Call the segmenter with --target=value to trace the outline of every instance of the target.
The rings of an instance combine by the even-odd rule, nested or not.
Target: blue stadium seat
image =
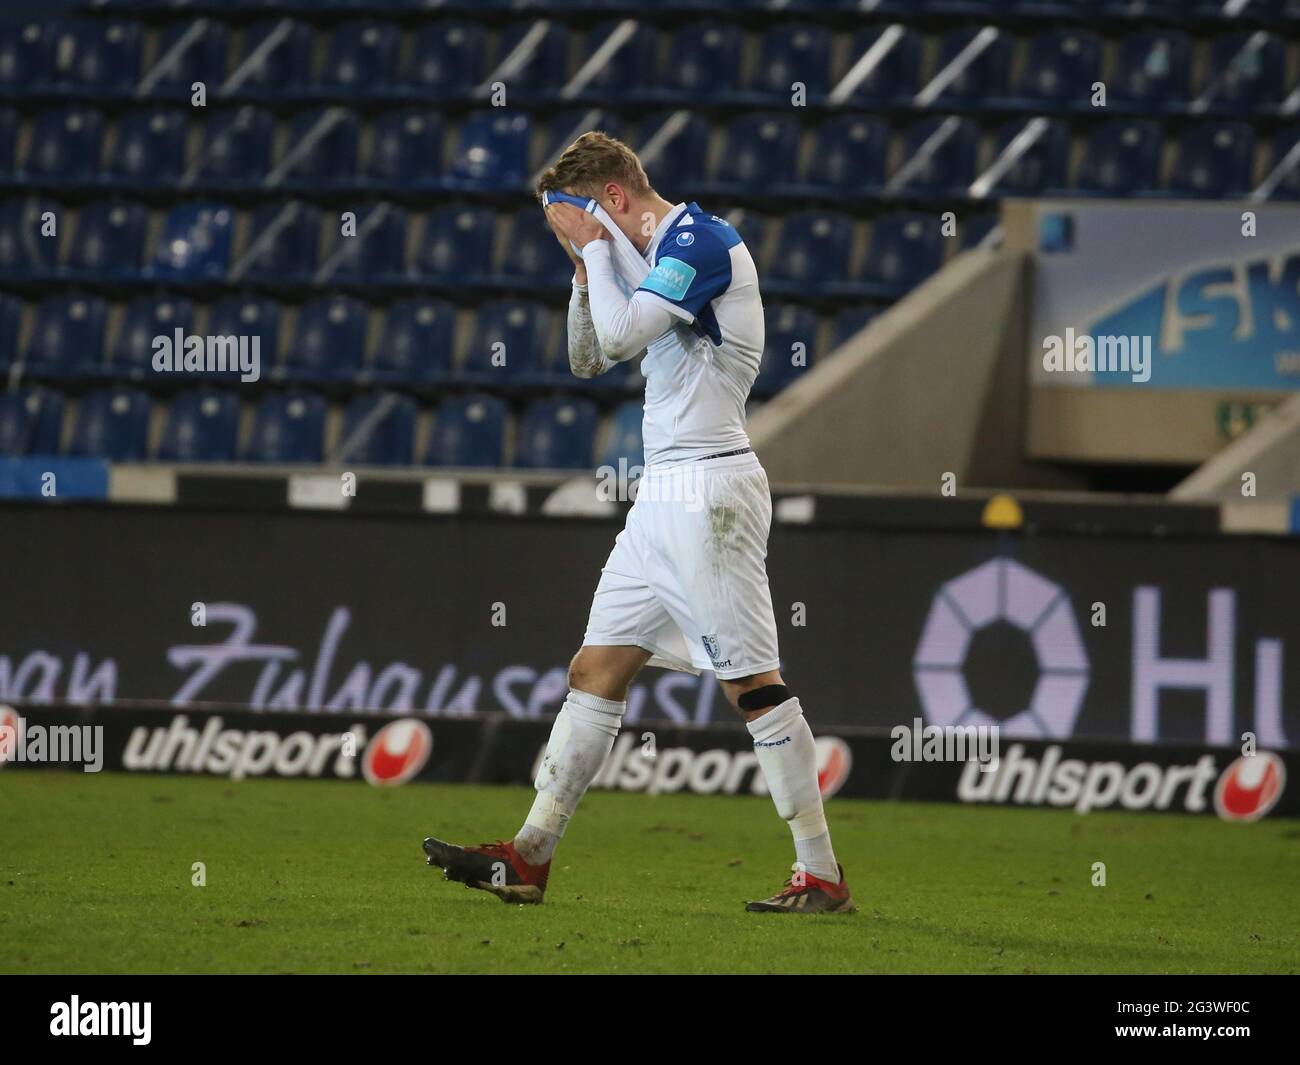
[[[0,25],[0,98],[45,93],[52,87],[55,75],[54,55],[56,39],[55,24],[31,20],[13,20]]]
[[[831,212],[808,211],[791,214],[783,221],[777,249],[769,271],[770,280],[798,292],[807,292],[809,287],[824,282],[843,281],[847,279],[853,226],[851,217]],[[770,287],[765,278],[765,288]]]
[[[119,201],[95,201],[82,207],[78,213],[77,222],[68,251],[67,270],[70,275],[97,281],[108,279],[131,280],[139,276],[144,256],[144,245],[148,222],[148,211],[142,204]]]
[[[55,48],[56,77],[60,90],[104,96],[122,95],[133,90],[140,76],[141,32],[139,24],[131,21],[114,19],[70,24],[60,36]]]
[[[504,386],[536,383],[536,376],[544,372],[547,340],[551,325],[551,312],[543,303],[529,300],[490,300],[478,306],[475,327],[468,349],[465,354],[461,372],[472,380]]]
[[[837,349],[854,337],[873,320],[882,313],[882,308],[868,305],[856,307],[843,311],[836,315],[832,324],[832,350]]]
[[[17,172],[17,147],[20,121],[18,112],[13,108],[0,106],[0,179],[7,181]]]
[[[417,270],[426,278],[448,285],[459,285],[484,279],[492,259],[497,214],[491,209],[484,207],[456,206],[434,210],[428,215],[417,261]]]
[[[140,94],[146,97],[191,100],[193,83],[200,82],[206,86],[210,100],[226,79],[229,33],[225,24],[209,18],[200,20],[188,19],[172,21],[163,31],[152,67],[146,70],[140,82]]]
[[[485,27],[480,23],[464,20],[439,18],[422,25],[416,33],[404,83],[422,99],[452,98],[465,96],[482,82],[486,73],[485,59],[487,38]]]
[[[209,314],[207,333],[214,336],[248,336],[250,345],[256,342],[264,377],[268,376],[268,371],[277,366],[279,358],[280,306],[273,300],[248,295],[224,298],[213,305]]]
[[[369,306],[354,298],[345,296],[326,296],[311,300],[299,309],[294,336],[285,353],[281,375],[289,380],[310,381],[348,380],[358,375],[365,361]]]
[[[150,270],[159,279],[181,281],[195,281],[219,279],[225,276],[229,263],[234,211],[228,205],[213,203],[180,205],[171,209],[166,216]]]
[[[534,204],[520,209],[514,216],[507,251],[499,272],[503,281],[517,286],[522,283],[542,288],[567,287],[573,274],[573,265],[559,244],[538,205]]]
[[[522,468],[541,469],[576,469],[591,468],[598,409],[592,401],[583,398],[535,399],[526,409],[519,427],[514,466]]]
[[[1185,130],[1179,142],[1178,150],[1169,185],[1171,191],[1186,196],[1225,198],[1243,195],[1251,191],[1254,150],[1254,131],[1248,124],[1235,122],[1198,124]]]
[[[324,427],[327,405],[323,397],[310,392],[292,390],[269,393],[259,401],[254,414],[251,433],[243,452],[243,458],[248,461],[280,464],[319,463],[323,460]]]
[[[511,22],[503,29],[498,45],[496,66],[488,72],[507,86],[508,99],[519,97],[541,99],[555,96],[568,80],[569,34],[564,25],[555,21],[524,20]],[[501,69],[502,60],[513,55],[513,61],[503,77]],[[531,46],[526,48],[526,39],[532,40]]]
[[[586,34],[583,50],[584,57],[590,57],[607,44],[614,49],[607,60],[582,86],[581,96],[605,103],[636,96],[644,87],[655,85],[658,80],[656,70],[656,55],[658,48],[658,34],[652,27],[629,20],[599,22]],[[616,33],[618,42],[616,48],[613,41]]]
[[[623,120],[616,112],[598,108],[582,108],[558,112],[552,116],[546,131],[546,158],[548,162],[554,159],[583,133],[598,130],[620,139],[624,136]]]
[[[1277,35],[1261,31],[1242,31],[1229,34],[1216,40],[1212,48],[1209,71],[1197,102],[1216,110],[1249,111],[1276,106],[1283,99],[1285,72],[1285,45]]]
[[[444,379],[451,373],[454,349],[455,307],[446,301],[423,298],[411,298],[394,302],[387,309],[382,335],[366,374],[376,382],[404,384],[433,383]]]
[[[747,91],[767,101],[790,103],[796,83],[803,84],[808,103],[823,100],[830,89],[830,58],[832,37],[827,29],[814,23],[793,22],[775,25],[764,32],[759,48],[759,57],[753,75],[747,82]]]
[[[142,380],[156,376],[151,364],[154,354],[154,338],[161,336],[174,337],[175,330],[180,328],[186,336],[194,334],[194,308],[191,299],[172,295],[151,295],[136,298],[125,307],[115,340],[110,349],[107,369],[111,376]]]
[[[16,389],[0,393],[0,456],[7,457],[58,455],[65,402],[63,396],[51,390],[37,387]]]
[[[1158,124],[1145,120],[1118,119],[1096,126],[1088,135],[1076,184],[1079,191],[1110,196],[1121,196],[1157,190],[1160,184],[1161,131]]]
[[[87,375],[98,371],[103,357],[108,306],[102,298],[75,292],[60,292],[43,298],[36,308],[35,321],[24,352],[27,374],[40,377],[62,377]]]
[[[432,434],[424,457],[424,464],[432,466],[464,468],[497,467],[504,465],[504,430],[507,409],[500,397],[479,393],[448,397],[435,409]]]
[[[254,211],[247,246],[242,254],[232,266],[230,273],[232,281],[245,279],[272,282],[293,282],[309,278],[317,266],[322,224],[322,209],[312,204],[294,201],[263,204]]]
[[[1028,57],[1017,84],[1017,96],[1040,106],[1070,107],[1087,105],[1093,93],[1093,85],[1100,80],[1102,42],[1098,35],[1089,31],[1071,28],[1043,31],[1031,40]]]
[[[669,99],[695,102],[736,90],[739,86],[741,50],[744,41],[738,25],[720,22],[686,23],[674,32],[668,46],[666,67],[658,83],[665,87],[653,95]]]
[[[119,386],[92,392],[82,396],[78,404],[67,452],[70,456],[102,459],[114,462],[142,462],[147,458],[151,403],[148,394],[138,389]]]
[[[918,91],[922,38],[915,30],[905,28],[867,75],[857,82],[847,100],[856,105],[908,101]],[[893,37],[892,27],[875,25],[856,34],[853,39],[847,75],[887,31]]]
[[[621,459],[625,476],[639,475],[638,467],[644,468],[644,447],[642,434],[643,404],[641,400],[628,400],[618,406],[609,420],[608,440],[597,459],[596,467],[607,467],[619,472]]]
[[[531,125],[527,114],[490,112],[471,115],[463,122],[449,177],[446,182],[450,187],[495,190],[522,186],[527,175]]]
[[[939,219],[931,213],[899,212],[878,217],[872,225],[868,252],[862,272],[862,281],[886,291],[901,294],[923,281],[940,267],[943,257],[943,241]]]
[[[1300,126],[1292,126],[1278,131],[1274,140],[1272,157],[1269,167],[1269,174],[1287,161],[1292,151],[1300,151]],[[1292,161],[1273,191],[1273,198],[1288,200],[1300,200],[1300,160]]]
[[[60,239],[64,231],[61,226],[51,235],[46,235],[45,217],[50,214],[57,222],[61,217],[61,208],[53,202],[35,199],[0,201],[0,276],[23,278],[49,277],[57,271],[60,252]]]
[[[103,115],[97,110],[77,106],[71,106],[47,111],[39,115],[34,121],[27,153],[21,168],[22,176],[29,182],[39,182],[42,186],[89,183],[97,175],[103,140]]]
[[[945,196],[964,193],[974,179],[980,132],[979,127],[970,119],[949,116],[921,119],[910,126],[905,134],[902,162],[890,182],[890,188],[913,195]],[[923,150],[928,150],[930,154],[922,156]]]
[[[17,357],[19,336],[23,309],[23,302],[15,296],[0,293],[0,374],[4,373]]]
[[[997,196],[1028,196],[1040,194],[1050,190],[1061,190],[1066,186],[1070,139],[1069,128],[1061,119],[1048,120],[1043,132],[992,185],[991,194]],[[1026,133],[1029,122],[1018,119],[1002,125],[996,132],[994,161],[998,161],[1022,133]]]
[[[159,460],[180,463],[235,462],[240,412],[240,403],[233,393],[205,387],[177,394],[171,401],[165,420],[157,456]]]
[[[770,396],[792,383],[813,365],[818,326],[816,315],[809,309],[791,304],[773,304],[764,308],[765,324],[765,345],[759,372],[752,390],[753,394],[760,397]]]
[[[846,115],[826,121],[818,128],[805,179],[806,184],[845,195],[867,195],[884,185],[891,132],[889,124],[881,119],[858,115]]]
[[[709,122],[702,115],[679,111],[651,115],[640,124],[635,145],[652,184],[657,188],[670,190],[688,187],[702,179],[712,131]]]
[[[728,126],[714,184],[728,194],[767,192],[774,186],[794,184],[797,172],[801,128],[798,118],[778,113],[756,113],[734,119]]]
[[[1006,31],[999,29],[986,45],[975,41],[988,27],[967,27],[947,31],[942,38],[938,62],[935,71],[936,77],[969,48],[981,47],[958,75],[952,78],[934,98],[939,106],[966,105],[980,106],[986,101],[1005,97],[1008,91],[1014,36]]]
[[[442,178],[443,123],[436,111],[420,108],[392,110],[379,116],[372,124],[372,144],[366,171],[367,180],[381,186],[396,188],[417,188],[434,186]]]
[[[320,86],[333,92],[362,96],[382,93],[392,88],[401,44],[401,33],[395,24],[365,19],[339,23],[330,34],[326,55],[319,79]]]
[[[381,392],[358,395],[345,408],[342,434],[331,458],[338,463],[365,465],[409,465],[413,461],[416,408],[413,399],[394,393]]]
[[[181,176],[185,164],[187,125],[185,113],[173,108],[152,108],[127,112],[118,123],[116,138],[111,150],[106,172],[108,182],[143,187],[165,187],[175,185]]]
[[[285,149],[266,184],[273,186],[290,186],[314,189],[355,183],[357,177],[361,126],[356,114],[344,108],[330,107],[298,111],[291,123]]]
[[[391,203],[379,202],[359,205],[356,209],[356,228],[354,236],[344,235],[336,224],[329,226],[333,239],[317,274],[317,281],[338,280],[372,283],[398,281],[406,276],[405,249],[409,227],[406,209]]]
[[[208,120],[193,172],[193,180],[201,185],[238,186],[257,186],[263,182],[270,169],[271,149],[274,125],[271,113],[249,105],[236,108],[216,109]]]
[[[227,91],[230,96],[245,95],[276,96],[300,92],[310,81],[313,41],[312,29],[306,24],[278,17],[259,21],[249,26],[245,34],[242,52],[235,58]]]
[[[1128,35],[1119,42],[1115,77],[1111,86],[1112,96],[1109,102],[1144,109],[1177,109],[1185,106],[1189,98],[1190,84],[1191,40],[1187,34],[1174,30],[1155,30]]]
[[[1000,224],[999,215],[991,212],[967,217],[962,226],[960,246],[962,250],[968,250],[982,245],[990,235]]]

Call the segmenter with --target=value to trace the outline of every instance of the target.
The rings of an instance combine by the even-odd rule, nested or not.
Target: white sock
[[[817,780],[815,743],[797,697],[792,697],[746,725],[753,737],[756,756],[780,816],[789,822],[795,844],[797,861],[808,874],[831,883],[838,883],[840,879],[837,863],[833,852]]]
[[[571,690],[554,722],[542,764],[535,781],[536,797],[524,825],[513,841],[521,856],[530,864],[542,864],[549,861],[583,795],[602,767],[618,734],[626,703],[608,700],[577,690]]]

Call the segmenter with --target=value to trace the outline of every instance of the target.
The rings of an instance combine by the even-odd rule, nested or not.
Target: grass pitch
[[[860,911],[851,916],[750,915],[741,903],[777,890],[793,859],[789,835],[767,799],[589,793],[558,853],[544,906],[520,908],[449,882],[425,865],[419,842],[427,834],[472,843],[513,832],[531,801],[530,789],[413,785],[387,792],[351,782],[252,781],[8,770],[0,773],[0,971],[21,973],[362,972],[493,973],[917,973],[1161,973],[1296,972],[1300,965],[1295,885],[1300,882],[1300,823],[1280,821],[1235,826],[1207,818],[830,801],[827,814]],[[1105,862],[1107,887],[1092,886],[1094,862]],[[192,886],[195,862],[205,863],[207,886]]]

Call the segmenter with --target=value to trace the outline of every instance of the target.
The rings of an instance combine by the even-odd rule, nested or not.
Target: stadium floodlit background
[[[78,758],[11,757],[0,776],[7,901],[28,919],[0,948],[6,971],[710,971],[1293,971],[1300,941],[1285,893],[1299,871],[1286,819],[1300,815],[1300,628],[1294,609],[1300,564],[1300,3],[1295,0],[734,0],[529,2],[50,0],[0,10],[0,724],[102,727],[104,773],[82,777]],[[625,732],[565,846],[597,882],[551,898],[526,932],[485,936],[498,912],[433,882],[414,847],[422,835],[504,833],[519,819],[595,583],[641,465],[641,375],[631,363],[591,382],[569,374],[564,331],[571,269],[533,198],[533,179],[575,136],[597,128],[628,140],[669,202],[694,201],[735,223],[760,269],[768,341],[750,405],[750,434],[774,485],[770,565],[786,675],[818,732],[828,813],[866,913],[839,931],[764,930],[761,950],[730,901],[769,884],[785,853],[744,738],[711,679],[649,672],[633,687]],[[995,773],[891,751],[891,729],[914,726],[999,725],[1003,764]],[[157,367],[159,343],[229,336],[259,356],[254,373]],[[1076,336],[1128,340],[1123,367],[1048,363],[1054,340],[1074,351]],[[104,835],[121,860],[75,879],[71,821]],[[640,765],[633,737],[657,733],[659,761]],[[192,861],[214,870],[211,889],[190,897]],[[771,862],[733,860],[732,831]],[[268,887],[267,854],[300,872]],[[389,898],[398,916],[367,914],[370,892]],[[540,959],[533,934],[568,941]],[[347,825],[326,857],[313,842]],[[719,900],[681,896],[688,879]],[[321,931],[344,912],[351,934]],[[68,919],[92,901],[101,920]]]

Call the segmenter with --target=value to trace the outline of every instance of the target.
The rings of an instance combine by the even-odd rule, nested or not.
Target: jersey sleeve
[[[732,272],[730,250],[717,236],[702,229],[698,232],[685,228],[680,230],[659,250],[655,266],[636,291],[650,293],[668,305],[668,310],[690,322],[712,301],[724,293],[731,284]]]

